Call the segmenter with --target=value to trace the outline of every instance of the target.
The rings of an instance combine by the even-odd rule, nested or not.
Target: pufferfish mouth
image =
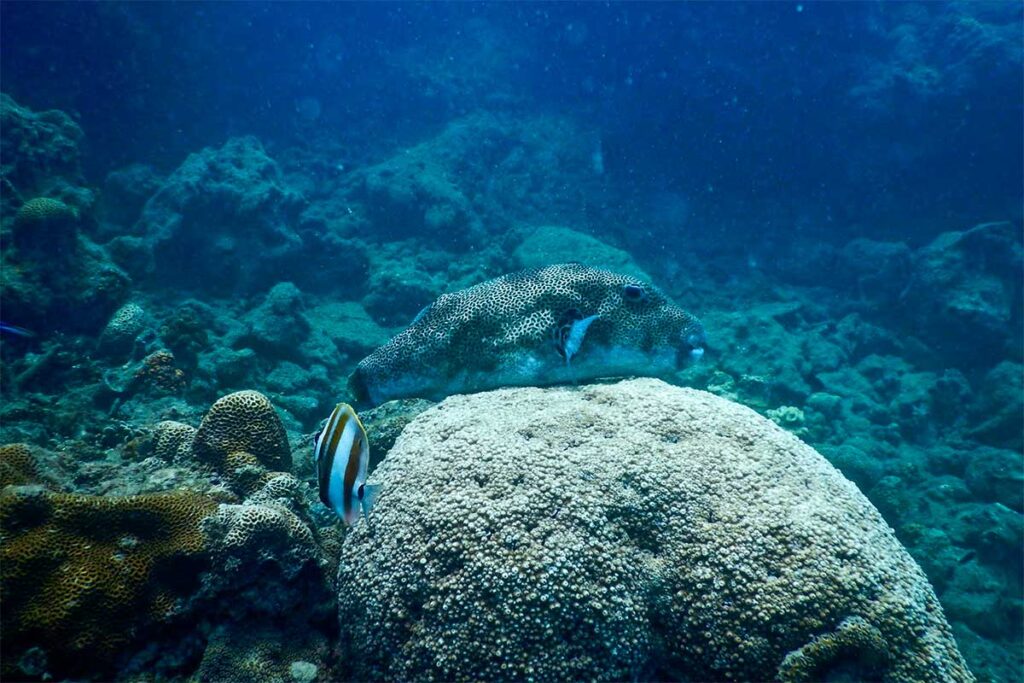
[[[703,328],[699,323],[686,326],[680,334],[680,344],[677,356],[681,366],[692,364],[698,362],[703,356],[705,352],[706,342],[706,336]]]

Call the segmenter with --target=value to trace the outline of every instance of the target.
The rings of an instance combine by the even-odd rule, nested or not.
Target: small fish
[[[359,418],[352,407],[345,403],[338,403],[324,427],[315,439],[313,456],[317,471],[320,499],[349,525],[354,525],[361,512],[368,524],[368,515],[376,501],[379,491],[378,485],[366,485],[369,448],[366,432]]]
[[[23,337],[26,338],[33,338],[37,335],[33,332],[24,328],[0,322],[0,333]]]
[[[580,349],[587,331],[592,323],[599,318],[598,313],[584,318],[577,308],[571,308],[563,314],[554,330],[556,349],[565,360],[568,367],[572,358]]]

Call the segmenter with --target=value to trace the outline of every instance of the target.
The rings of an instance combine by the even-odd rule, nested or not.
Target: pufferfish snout
[[[477,392],[505,386],[541,386],[608,377],[667,375],[701,358],[705,345],[705,331],[699,320],[673,303],[658,288],[629,276],[573,263],[547,266],[508,274],[441,297],[419,313],[411,325],[359,363],[348,384],[357,401],[374,405],[398,398],[417,397],[439,400],[451,394]]]

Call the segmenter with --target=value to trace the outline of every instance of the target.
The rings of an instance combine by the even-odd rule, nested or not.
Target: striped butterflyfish
[[[366,518],[376,499],[378,487],[366,484],[369,455],[369,446],[365,429],[353,408],[346,403],[339,403],[314,441],[314,459],[318,477],[319,497],[324,504],[350,525],[354,524],[361,513]]]

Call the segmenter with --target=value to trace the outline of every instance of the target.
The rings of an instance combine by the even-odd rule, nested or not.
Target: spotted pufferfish
[[[421,311],[407,328],[360,362],[349,380],[349,388],[359,405],[378,405],[392,399],[416,397],[438,400],[453,394],[477,392],[507,386],[539,386],[574,383],[590,379],[629,376],[665,376],[702,357],[706,335],[701,322],[668,299],[662,291],[633,277],[574,263],[546,266],[508,274],[441,297]]]

